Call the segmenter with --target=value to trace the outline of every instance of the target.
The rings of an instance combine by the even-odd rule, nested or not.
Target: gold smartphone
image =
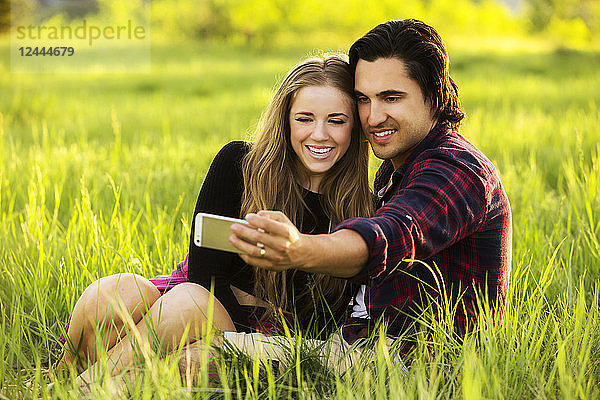
[[[245,254],[244,252],[237,249],[230,243],[228,238],[233,233],[229,230],[233,223],[248,224],[246,220],[205,213],[198,213],[195,218],[194,242],[196,246],[214,249],[241,254]]]

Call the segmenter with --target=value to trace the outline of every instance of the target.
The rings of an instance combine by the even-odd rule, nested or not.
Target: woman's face
[[[309,174],[310,178],[310,185],[309,189],[316,190],[323,176],[345,153],[348,149],[350,144],[354,118],[353,111],[353,101],[347,94],[336,88],[329,86],[307,86],[297,91],[292,101],[289,116],[291,145]]]

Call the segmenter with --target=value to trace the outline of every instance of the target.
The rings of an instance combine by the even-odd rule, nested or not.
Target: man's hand
[[[311,236],[301,233],[281,211],[260,211],[256,214],[252,213],[247,215],[245,219],[250,225],[233,224],[231,228],[232,234],[228,240],[233,246],[246,253],[240,256],[247,264],[276,271],[280,271],[292,268],[304,268],[308,266],[311,254],[310,247]]]

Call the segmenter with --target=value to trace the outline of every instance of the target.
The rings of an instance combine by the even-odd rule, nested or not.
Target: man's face
[[[357,97],[359,114],[362,126],[376,156],[382,159],[390,159],[396,169],[402,163],[414,148],[425,137],[435,124],[434,113],[429,103],[425,101],[418,83],[408,76],[404,63],[396,58],[380,58],[372,62],[360,59],[357,64],[355,74],[355,90]]]

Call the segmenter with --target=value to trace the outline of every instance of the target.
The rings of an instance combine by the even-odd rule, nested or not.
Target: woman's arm
[[[235,323],[245,323],[246,319],[231,289],[230,284],[240,286],[239,280],[246,284],[241,288],[246,290],[252,285],[251,270],[236,254],[222,251],[199,247],[195,245],[193,239],[195,227],[195,214],[203,212],[239,218],[243,188],[241,162],[248,150],[248,144],[240,141],[235,141],[224,146],[214,158],[205,178],[197,200],[192,220],[189,246],[188,281],[199,284],[210,290],[214,284],[214,294],[228,311]],[[244,265],[248,271],[243,271]]]

